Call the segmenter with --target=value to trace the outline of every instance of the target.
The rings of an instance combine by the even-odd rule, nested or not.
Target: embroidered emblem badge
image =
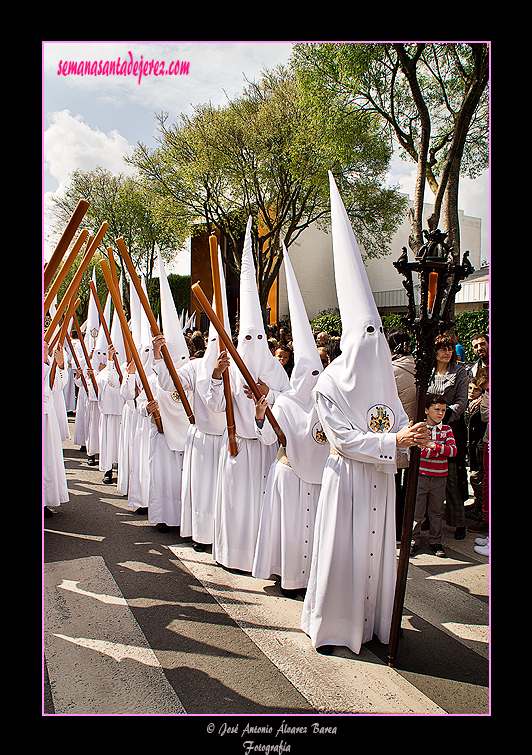
[[[178,391],[174,391],[171,395],[172,398],[175,402],[180,403],[181,401]]]
[[[328,442],[325,434],[321,425],[318,421],[312,428],[312,434],[315,441],[320,444],[325,444]]]
[[[367,417],[368,428],[374,432],[381,433],[390,431],[394,424],[395,418],[393,411],[385,405],[375,405],[368,410]]]

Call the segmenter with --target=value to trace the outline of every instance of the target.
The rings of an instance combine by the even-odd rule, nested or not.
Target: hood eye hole
[[[248,336],[245,336],[246,341],[247,340],[251,340],[252,336],[250,335],[246,335]]]
[[[319,374],[319,370],[316,370],[312,371],[312,374],[313,376]]]
[[[370,333],[374,332],[375,328],[372,326],[368,326],[366,330],[367,330],[368,333]]]
[[[259,334],[257,337],[259,340],[262,339],[262,334]]]

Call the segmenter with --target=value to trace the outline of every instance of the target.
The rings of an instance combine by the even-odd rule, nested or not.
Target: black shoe
[[[156,525],[156,529],[160,532],[166,532],[170,531],[170,527],[165,523],[159,523]]]
[[[95,456],[89,456],[87,462],[88,465],[91,466],[96,466],[97,464],[97,462]]]
[[[478,522],[482,519],[482,504],[475,504],[465,509],[465,516],[467,519],[471,519]]]
[[[192,544],[193,549],[197,552],[205,552],[207,549],[207,545],[193,541]]]
[[[107,471],[104,476],[102,482],[105,484],[112,484],[112,469],[111,471]]]
[[[148,507],[140,507],[136,509],[135,509],[134,513],[138,515],[144,515],[148,513]]]
[[[463,527],[457,527],[454,534],[454,538],[458,540],[461,540],[465,538],[466,534],[466,526],[461,526]]]
[[[280,586],[280,590],[283,596],[284,596],[291,599],[296,599],[299,595],[299,590],[297,589],[286,589]]]
[[[53,512],[48,506],[44,506],[44,517],[47,518],[48,518],[53,516]]]
[[[316,650],[319,654],[327,655],[331,655],[334,651],[334,645],[324,645],[317,647]]]
[[[433,554],[439,557],[444,558],[446,557],[446,553],[441,544],[430,544],[429,542],[429,547]]]

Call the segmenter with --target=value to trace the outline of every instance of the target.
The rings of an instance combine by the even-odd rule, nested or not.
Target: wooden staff
[[[82,348],[85,360],[87,365],[87,369],[91,369],[90,377],[96,396],[98,396],[98,389],[96,379],[93,372],[91,368],[91,364],[90,357],[88,353],[81,329],[78,322],[76,314],[74,313],[72,318],[77,331]]]
[[[44,300],[44,313],[48,312],[55,296],[68,271],[69,271],[78,253],[88,234],[88,230],[83,229],[75,243],[72,250],[53,282]]]
[[[107,247],[109,266],[110,270],[115,286],[115,287],[121,296],[120,286],[119,282],[112,247]],[[129,344],[124,336],[123,342],[124,341],[125,354],[127,363],[131,362],[132,356],[129,348]]]
[[[112,247],[107,247],[109,266],[110,270],[115,286],[115,287],[122,297],[120,289],[120,284],[118,278]],[[124,346],[126,354],[126,362],[129,363],[132,358],[128,343],[124,337]]]
[[[44,336],[45,341],[49,342],[65,309],[77,291],[80,285],[82,277],[90,261],[109,226],[107,222],[104,221],[95,237],[90,245],[87,249],[80,265],[66,291]]]
[[[212,308],[199,283],[192,285],[192,292],[202,307],[209,319],[216,329],[219,335],[255,397],[258,401],[263,395],[261,392],[232,342],[231,338],[226,332],[224,326]],[[266,414],[282,446],[286,446],[286,438],[269,407],[267,407]]]
[[[136,365],[148,402],[153,401],[154,397],[147,379],[144,368],[136,347],[134,343],[132,335],[128,327],[127,322],[122,306],[119,291],[115,289],[108,263],[106,260],[101,260],[100,264],[110,293],[117,313],[121,323],[124,336],[128,339],[132,355]],[[158,409],[152,414],[159,432],[163,433],[162,421]]]
[[[92,279],[89,284],[94,298],[101,322],[106,338],[108,346],[112,346],[111,336],[97,293],[96,287]],[[122,383],[122,375],[119,364],[117,354],[113,353],[113,360],[118,373],[120,383]]]
[[[85,390],[88,396],[88,386],[86,382],[85,376],[83,374],[82,369],[69,333],[67,330],[66,335],[66,339],[71,351],[73,357],[76,364],[77,369],[81,371],[81,380]]]
[[[122,258],[128,270],[129,274],[150,324],[153,337],[162,335],[159,327],[153,314],[147,297],[142,287],[122,238],[117,238],[116,241]],[[195,419],[171,356],[165,343],[161,349],[164,360],[180,398],[187,416],[191,424],[195,424]]]
[[[53,278],[65,253],[81,222],[90,204],[86,199],[80,199],[53,253],[44,270],[44,291],[48,289]]]
[[[74,315],[75,309],[80,305],[80,299],[75,299],[73,298],[69,305],[59,332],[58,344],[63,345],[70,321]],[[55,378],[57,363],[54,358],[51,366],[49,378],[50,386],[52,389]]]
[[[229,444],[230,456],[237,456],[238,452],[231,390],[229,370],[227,369],[223,371],[224,391],[226,402],[226,416]],[[223,321],[223,305],[218,260],[218,241],[216,235],[212,234],[209,239],[214,296],[216,311],[219,319]],[[219,337],[220,350],[222,350],[223,342]]]

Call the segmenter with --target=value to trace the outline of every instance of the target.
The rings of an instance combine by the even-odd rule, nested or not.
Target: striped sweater
[[[419,474],[434,476],[447,476],[448,472],[448,466],[447,459],[455,456],[457,452],[456,444],[452,430],[450,426],[441,424],[433,426],[428,426],[432,436],[431,441],[435,442],[437,448],[433,449],[426,447],[421,449],[421,454],[419,470]]]

